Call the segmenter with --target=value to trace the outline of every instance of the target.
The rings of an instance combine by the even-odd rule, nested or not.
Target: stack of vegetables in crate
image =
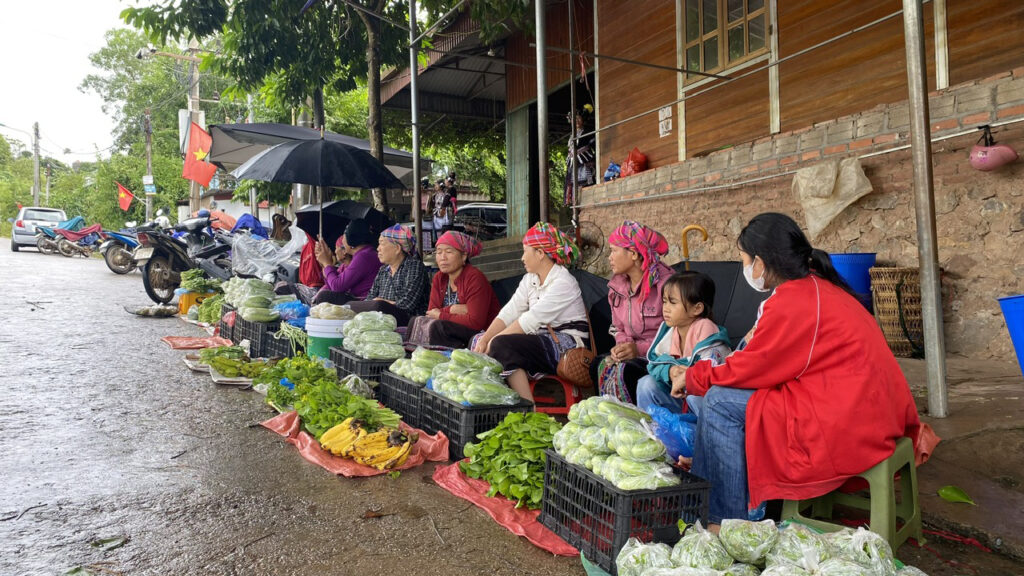
[[[273,291],[273,287],[268,283],[253,278],[247,279],[234,277],[223,284],[226,302],[237,309],[240,316],[246,321],[268,323],[280,320],[280,314],[276,311],[271,309],[277,296]]]
[[[442,353],[421,347],[417,347],[411,355],[411,359],[399,358],[390,365],[389,371],[408,380],[423,386],[430,379],[433,369],[439,364],[448,362],[448,358]]]
[[[280,410],[294,409],[300,417],[303,428],[320,442],[322,448],[336,455],[382,470],[399,466],[404,463],[418,437],[399,430],[400,416],[369,398],[370,390],[360,378],[352,376],[339,383],[335,371],[326,368],[318,361],[303,357],[285,358],[253,381],[258,386],[265,386],[267,390],[267,402]]]
[[[451,352],[451,362],[435,365],[431,377],[431,390],[458,403],[469,405],[515,405],[521,401],[521,397],[504,384],[500,374],[502,367],[495,359],[469,350],[458,349]]]
[[[413,426],[420,426],[420,397],[423,386],[428,381],[435,366],[448,361],[447,357],[439,352],[417,346],[410,359],[400,358],[394,361],[380,376],[380,381],[377,390],[377,397],[382,403],[398,412],[406,422]]]
[[[343,327],[344,343],[343,348],[361,358],[373,360],[394,360],[405,356],[402,336],[396,332],[397,322],[393,316],[379,312],[361,312]]]
[[[607,396],[595,396],[573,405],[568,414],[569,422],[554,438],[555,450],[568,462],[587,468],[623,490],[640,490],[679,485],[680,481],[665,459],[666,449],[651,429],[651,417],[634,407]]]

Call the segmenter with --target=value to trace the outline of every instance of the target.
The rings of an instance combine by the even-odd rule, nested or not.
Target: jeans
[[[709,510],[709,523],[720,524],[723,519],[750,519],[763,517],[763,505],[753,510],[748,510],[749,495],[745,449],[745,415],[747,404],[754,390],[749,390],[712,386],[704,397],[687,396],[687,404],[698,418],[692,472],[711,483]]]
[[[639,379],[637,386],[636,402],[638,407],[643,411],[647,412],[648,407],[654,405],[661,406],[676,414],[682,413],[682,400],[671,396],[670,390],[664,387],[652,376],[646,375]]]

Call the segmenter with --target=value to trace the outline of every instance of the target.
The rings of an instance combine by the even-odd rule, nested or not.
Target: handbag
[[[596,357],[596,353],[592,329],[588,315],[587,317],[590,349],[577,347],[567,351],[560,357],[556,370],[557,376],[579,387],[592,387],[593,383],[590,373],[590,367]],[[547,328],[553,338],[557,342],[554,331],[549,324]]]

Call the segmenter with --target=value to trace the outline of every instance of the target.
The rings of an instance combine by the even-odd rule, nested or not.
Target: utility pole
[[[255,186],[250,186],[249,194],[250,196],[250,210],[254,218],[258,221],[259,219],[259,207],[256,189]],[[254,123],[253,99],[252,94],[247,94],[247,114],[246,123],[250,124]]]
[[[39,143],[39,125],[37,121],[33,125],[33,139],[34,161],[33,184],[33,205],[39,206],[40,186],[40,166]]]
[[[151,113],[149,108],[146,108],[144,118],[144,125],[145,143],[147,166],[146,178],[144,178],[144,186],[148,187],[152,185],[152,144],[151,137],[152,133],[151,126]],[[152,221],[152,195],[147,188],[145,191],[145,221],[148,222]]]
[[[193,59],[190,60],[190,69],[189,80],[190,86],[188,102],[188,109],[191,122],[198,125],[200,121],[199,111],[199,78],[198,63],[199,59],[194,57],[199,48],[198,41],[193,38],[190,42],[188,50]],[[193,180],[190,183],[190,214],[200,210],[200,187],[198,183]],[[188,132],[191,139],[191,123]]]

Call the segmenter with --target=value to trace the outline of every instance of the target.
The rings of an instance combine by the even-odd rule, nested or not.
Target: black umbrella
[[[297,210],[295,222],[298,227],[316,238],[319,232],[319,224],[321,216],[323,221],[323,236],[328,245],[332,246],[343,233],[349,222],[354,219],[361,218],[366,220],[372,233],[376,235],[393,224],[385,214],[364,203],[348,200],[341,200],[324,203],[322,207],[317,204],[307,205]]]

